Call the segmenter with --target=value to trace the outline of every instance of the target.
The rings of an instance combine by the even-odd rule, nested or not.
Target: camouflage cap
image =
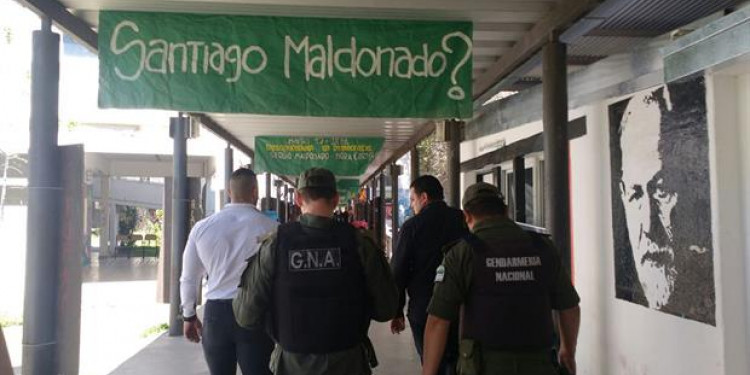
[[[498,188],[491,184],[483,182],[479,182],[470,186],[465,190],[464,195],[462,200],[462,204],[464,207],[471,202],[476,199],[481,198],[499,198],[504,201],[504,198],[502,194],[498,189]]]
[[[300,174],[297,186],[297,190],[314,187],[317,188],[328,188],[336,190],[337,186],[335,177],[333,173],[327,169],[314,167],[307,170]]]

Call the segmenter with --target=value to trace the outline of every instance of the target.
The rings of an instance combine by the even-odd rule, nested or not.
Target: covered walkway
[[[582,323],[577,354],[579,374],[701,374],[743,375],[750,374],[750,109],[750,0],[380,0],[181,0],[162,2],[147,0],[16,0],[40,14],[43,26],[35,35],[32,83],[29,222],[48,236],[29,237],[27,292],[25,358],[24,373],[78,372],[80,291],[79,234],[83,232],[82,147],[58,147],[57,97],[59,41],[53,23],[100,56],[100,106],[115,108],[158,108],[181,112],[169,122],[174,144],[170,272],[170,335],[180,336],[178,276],[189,225],[187,142],[201,126],[226,141],[224,178],[232,172],[235,151],[251,156],[254,170],[265,172],[264,210],[283,221],[282,204],[292,205],[295,173],[271,170],[269,161],[306,160],[366,161],[361,172],[336,174],[341,178],[357,178],[355,199],[385,250],[397,241],[401,198],[410,191],[399,184],[407,158],[412,180],[420,174],[417,147],[430,136],[446,148],[440,163],[448,204],[460,208],[461,190],[478,181],[493,183],[504,193],[515,221],[544,228],[550,234],[581,296]],[[164,335],[116,369],[115,374],[206,373],[199,346]],[[371,332],[380,358],[379,374],[417,374],[419,365],[409,335],[392,336],[386,325],[376,324]],[[267,34],[267,21],[294,32]],[[216,32],[219,19],[237,34]],[[59,270],[65,271],[58,291],[53,288]],[[390,52],[390,65],[382,70],[384,51]],[[360,56],[370,56],[371,63],[359,66]],[[443,70],[427,72],[441,62]],[[243,53],[235,38],[248,46]]]
[[[113,371],[111,375],[171,374],[194,375],[200,375],[209,374],[200,345],[194,344],[181,337],[170,337],[165,333],[148,346],[129,359]],[[420,372],[419,360],[413,346],[413,342],[408,330],[399,335],[392,335],[388,324],[382,323],[374,323],[370,329],[370,336],[377,352],[380,365],[374,370],[374,374],[393,375],[412,375]]]

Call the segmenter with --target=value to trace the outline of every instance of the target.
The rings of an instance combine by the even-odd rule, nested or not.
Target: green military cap
[[[504,201],[504,198],[502,194],[498,189],[498,188],[491,184],[483,182],[479,182],[470,186],[465,190],[463,199],[462,200],[462,204],[464,207],[471,202],[476,199],[481,198],[498,198]]]
[[[333,173],[327,169],[314,167],[303,172],[299,177],[297,187],[298,191],[307,188],[328,188],[336,190],[337,186],[335,177]]]

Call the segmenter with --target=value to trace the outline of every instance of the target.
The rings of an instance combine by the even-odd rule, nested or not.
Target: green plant
[[[23,325],[23,321],[21,318],[15,317],[4,316],[0,316],[0,327],[6,328],[7,327],[18,326],[22,326]]]
[[[148,328],[141,333],[141,337],[145,338],[150,336],[164,332],[168,330],[170,326],[166,323],[162,323]]]

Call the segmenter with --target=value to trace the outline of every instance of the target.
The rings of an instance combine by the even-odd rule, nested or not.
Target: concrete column
[[[417,148],[413,147],[410,151],[410,183],[417,179],[420,175],[419,160],[419,153]]]
[[[543,49],[543,119],[545,171],[546,226],[561,254],[563,264],[570,272],[571,262],[570,250],[569,193],[569,146],[567,133],[568,109],[566,55],[566,45],[555,39],[549,42]]]
[[[57,311],[58,317],[58,341],[63,344],[57,347],[57,358],[58,374],[79,374],[82,287],[82,277],[81,245],[87,232],[84,228],[85,214],[87,203],[84,180],[84,149],[82,144],[60,147],[63,195],[61,211],[63,219],[60,223],[61,236],[60,249],[58,287],[59,299]]]
[[[229,190],[230,184],[230,179],[232,174],[234,170],[233,153],[231,146],[228,143],[225,149],[225,162],[224,166],[225,176],[225,202],[228,203],[230,202]]]
[[[93,187],[90,185],[86,185],[86,206],[85,223],[86,233],[85,242],[87,250],[86,249],[87,262],[91,262],[92,248],[92,235],[93,231],[95,210],[94,210]]]
[[[445,189],[446,202],[449,206],[461,209],[460,198],[460,138],[462,121],[447,120],[445,124],[447,147],[446,169],[448,178],[448,183]]]
[[[378,184],[379,194],[378,219],[377,228],[376,232],[380,246],[384,248],[385,242],[384,243],[385,229],[385,222],[386,216],[385,207],[386,201],[385,203],[386,187],[385,189],[386,181],[386,177],[384,173],[380,173]]]
[[[58,265],[61,237],[61,222],[62,186],[59,159],[60,155],[58,145],[59,39],[59,35],[51,32],[51,20],[43,17],[41,30],[33,31],[33,49],[31,73],[31,103],[27,227],[28,225],[25,285],[22,374],[27,375],[55,374],[60,372],[57,362],[58,340]]]
[[[498,166],[493,169],[493,179],[495,186],[499,189],[501,189],[502,185],[502,168]],[[506,198],[506,205],[507,203],[507,196]]]
[[[171,117],[170,126],[173,139],[173,176],[172,207],[172,228],[170,280],[170,303],[169,336],[182,336],[182,322],[180,318],[180,300],[179,279],[182,267],[182,256],[189,231],[189,205],[187,169],[187,145],[189,122],[189,118],[183,117],[181,113],[179,117]]]
[[[281,219],[281,190],[283,182],[282,180],[278,179],[274,181],[274,185],[276,189],[276,201],[275,208],[277,215],[280,221]]]
[[[390,165],[389,169],[390,169],[389,173],[391,178],[392,206],[392,216],[391,220],[392,230],[391,246],[392,252],[395,248],[398,240],[399,218],[399,212],[398,201],[399,197],[398,192],[398,178],[400,174],[400,166],[394,163]]]
[[[110,223],[111,219],[110,214],[110,204],[109,200],[110,186],[110,175],[103,175],[101,178],[101,193],[102,197],[100,202],[100,206],[102,210],[101,217],[102,219],[100,225],[100,235],[99,256],[111,256],[109,243],[114,239],[111,233],[111,227]]]
[[[266,172],[265,177],[265,203],[262,208],[264,210],[271,210],[271,174],[270,172]]]
[[[117,212],[117,205],[113,203],[110,203],[109,208],[109,220],[108,222],[109,226],[108,230],[110,234],[109,240],[108,251],[107,251],[109,255],[114,256],[116,253],[116,248],[118,244],[117,237],[119,229],[119,216]]]
[[[526,223],[526,199],[525,190],[526,186],[525,169],[525,160],[523,156],[513,158],[513,165],[515,200],[515,221]]]
[[[284,184],[284,194],[283,192],[284,200],[284,208],[285,206],[284,214],[282,218],[282,222],[284,223],[288,221],[289,220],[290,206],[290,192],[289,194],[290,188],[288,184]]]
[[[157,279],[157,302],[162,303],[169,303],[171,284],[171,253],[172,219],[172,197],[173,179],[167,176],[164,181],[164,193],[163,197],[164,217],[162,227],[162,241],[159,256],[159,265]]]

